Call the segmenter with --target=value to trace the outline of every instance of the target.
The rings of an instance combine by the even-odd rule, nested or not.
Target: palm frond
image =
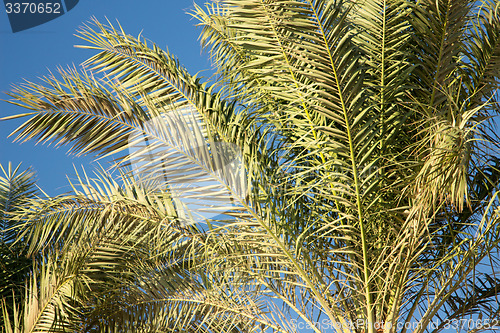
[[[464,0],[363,0],[350,2],[318,0],[225,0],[195,7],[192,15],[200,21],[202,46],[209,50],[216,69],[213,86],[188,73],[172,55],[141,37],[131,37],[119,28],[94,21],[94,28],[86,26],[78,33],[97,53],[84,63],[84,71],[60,70],[61,80],[50,75],[41,84],[29,82],[13,91],[14,103],[34,111],[18,117],[32,117],[17,130],[19,140],[37,139],[45,142],[72,143],[72,152],[116,156],[116,176],[100,170],[95,180],[80,172],[74,195],[34,201],[12,212],[32,255],[53,258],[74,275],[75,303],[84,331],[221,331],[244,332],[297,330],[288,319],[297,317],[318,333],[323,329],[314,324],[326,317],[342,332],[361,331],[348,325],[364,319],[367,333],[379,331],[375,325],[387,324],[384,332],[393,333],[400,323],[422,322],[414,332],[422,332],[434,318],[461,318],[482,311],[492,319],[497,308],[498,261],[493,255],[499,244],[498,189],[498,136],[492,131],[498,106],[498,5],[491,0],[480,4]]]
[[[20,164],[14,169],[10,162],[6,170],[1,164],[0,167],[4,175],[0,177],[0,216],[1,228],[0,226],[1,237],[0,241],[2,245],[12,243],[16,237],[16,221],[12,218],[11,214],[25,205],[28,200],[34,198],[38,192],[36,185],[35,174],[31,169],[27,169],[21,172]]]

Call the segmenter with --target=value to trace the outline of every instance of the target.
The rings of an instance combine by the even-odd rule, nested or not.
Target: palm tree
[[[265,331],[290,332],[309,326],[313,331],[364,332],[438,332],[465,319],[479,319],[473,330],[486,330],[498,317],[500,217],[498,190],[500,178],[499,141],[493,121],[499,110],[500,10],[495,1],[438,0],[282,1],[252,0],[223,0],[196,7],[191,14],[200,21],[202,46],[209,51],[216,73],[207,83],[188,73],[173,56],[142,38],[127,35],[120,29],[94,21],[94,28],[86,26],[78,34],[97,53],[83,64],[83,70],[70,69],[45,77],[42,83],[29,82],[13,89],[11,102],[32,111],[16,116],[29,118],[16,130],[17,139],[70,144],[75,154],[116,155],[116,177],[102,169],[95,180],[82,175],[73,195],[34,201],[14,216],[23,225],[19,236],[30,244],[28,253],[40,257],[33,268],[22,307],[24,314],[15,314],[18,330],[252,332]]]

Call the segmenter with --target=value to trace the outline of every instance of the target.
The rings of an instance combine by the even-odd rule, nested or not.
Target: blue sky
[[[126,33],[137,36],[142,30],[142,35],[178,57],[180,61],[192,74],[210,67],[207,55],[201,53],[198,38],[200,30],[194,26],[196,22],[186,12],[193,8],[193,0],[150,0],[146,1],[118,0],[81,0],[74,8],[60,17],[39,26],[16,33],[11,31],[7,15],[3,8],[0,14],[0,83],[1,99],[9,98],[3,93],[11,89],[11,84],[20,83],[24,79],[32,81],[61,66],[78,65],[95,53],[90,50],[77,49],[73,45],[85,43],[73,35],[80,26],[94,16],[103,23],[107,18],[114,24],[118,19]],[[82,164],[87,169],[91,169],[92,157],[78,158],[67,154],[69,146],[55,148],[46,144],[36,144],[31,141],[21,144],[12,142],[13,138],[6,138],[23,120],[0,121],[0,164],[5,165],[10,161],[15,165],[22,162],[24,167],[32,166],[37,173],[39,186],[51,196],[70,191],[66,175],[74,178],[74,165],[80,168]],[[25,109],[0,101],[0,117],[25,112]]]

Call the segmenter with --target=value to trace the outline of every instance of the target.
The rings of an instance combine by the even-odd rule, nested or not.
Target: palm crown
[[[34,266],[27,289],[23,314],[13,316],[24,330],[70,329],[82,331],[175,331],[240,332],[264,330],[286,332],[297,329],[290,320],[297,317],[318,332],[325,328],[314,324],[325,318],[340,332],[405,331],[404,323],[421,322],[413,331],[424,332],[433,319],[461,319],[478,313],[493,319],[497,314],[499,219],[497,190],[499,179],[498,141],[491,118],[497,114],[500,65],[500,11],[496,2],[441,1],[306,1],[224,0],[196,7],[191,14],[200,21],[202,46],[210,53],[216,72],[208,84],[189,74],[174,57],[139,36],[135,38],[114,27],[94,21],[94,28],[86,26],[78,34],[96,54],[85,62],[82,71],[62,70],[39,83],[27,82],[10,93],[13,102],[33,111],[15,117],[29,117],[16,132],[19,140],[33,139],[69,144],[76,154],[116,155],[117,179],[102,170],[95,181],[82,174],[74,195],[34,201],[7,216],[20,227],[18,239],[28,245],[30,254],[43,258]],[[201,212],[213,212],[203,223],[193,223],[193,201]],[[240,159],[244,173],[223,166]]]

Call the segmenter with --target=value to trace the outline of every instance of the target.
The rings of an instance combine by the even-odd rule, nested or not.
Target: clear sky
[[[193,7],[193,0],[81,0],[74,8],[58,18],[33,28],[15,33],[11,30],[5,8],[1,7],[0,20],[0,85],[1,99],[8,99],[4,92],[11,90],[11,84],[20,82],[24,79],[32,81],[61,66],[78,65],[95,53],[90,50],[77,49],[73,45],[85,43],[74,35],[79,26],[88,21],[94,16],[103,23],[107,18],[114,24],[118,20],[127,33],[136,36],[142,31],[142,35],[178,57],[180,61],[192,74],[210,67],[207,54],[201,54],[198,38],[200,30],[194,26],[196,22],[187,12]],[[0,163],[5,166],[10,160],[15,166],[21,161],[24,167],[32,166],[38,175],[38,185],[50,195],[60,194],[70,190],[66,175],[74,179],[74,165],[80,168],[83,164],[87,170],[91,170],[92,157],[79,158],[66,154],[70,146],[56,147],[38,144],[31,141],[21,144],[12,142],[14,137],[6,138],[16,127],[22,124],[22,120],[0,121]],[[26,111],[25,109],[0,101],[0,117],[11,115]]]

